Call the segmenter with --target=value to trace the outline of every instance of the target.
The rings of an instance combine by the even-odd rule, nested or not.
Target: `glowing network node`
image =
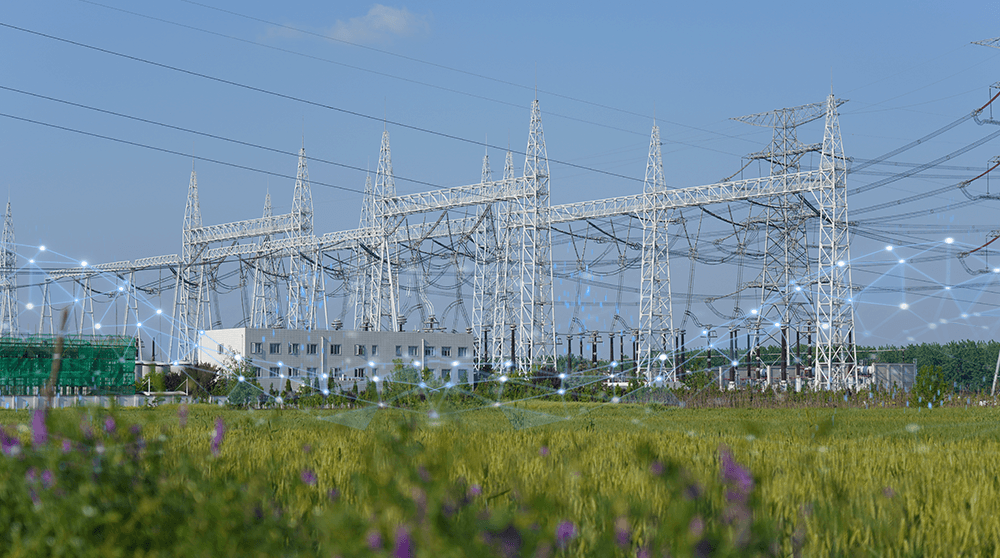
[[[323,389],[322,391],[323,395],[329,395],[330,391],[327,389]]]
[[[949,237],[945,239],[945,243],[950,244],[952,244],[954,241],[955,240],[951,237]]]
[[[994,268],[993,271],[995,273],[1000,273],[1000,268]]]
[[[137,324],[138,325],[136,326],[141,328],[142,327],[142,323],[140,322],[138,322]]]
[[[751,314],[756,315],[758,313],[757,309],[751,309]]]
[[[566,374],[564,373],[560,373],[558,377],[561,379],[565,379],[566,378]]]
[[[662,353],[658,356],[658,359],[662,362],[666,360],[667,359],[667,355]]]
[[[282,373],[280,373],[279,376],[279,378],[284,379],[285,377],[286,376]]]
[[[505,367],[508,368],[512,367],[513,365],[512,361],[507,360],[504,364]]]
[[[739,366],[739,361],[735,361],[735,360],[731,362],[731,365],[735,367],[738,366]]]
[[[156,314],[162,314],[162,309],[157,309]],[[78,299],[77,300],[78,302]]]
[[[373,368],[375,367],[375,363],[373,361],[369,361],[368,363],[369,367]]]
[[[279,396],[275,398],[275,402],[278,404],[282,404],[283,402],[283,398]]]
[[[422,381],[417,385],[421,388],[425,389],[427,388],[427,384],[424,382]]]
[[[800,291],[802,290],[801,286],[796,286],[795,289],[796,291]]]
[[[31,304],[30,302],[26,304],[26,308],[29,310],[33,309],[34,306],[32,302]]]
[[[419,368],[421,363],[419,363],[421,362],[416,360],[414,361],[413,362],[413,366]]]
[[[372,378],[374,382],[378,383],[380,380],[379,376],[375,375],[377,376],[373,376],[373,378]]]
[[[85,261],[81,261],[81,266],[83,267],[87,267],[88,263]]]
[[[951,286],[945,286],[945,290],[951,290]]]
[[[656,382],[661,382],[663,381],[663,377],[661,376],[657,376],[655,379]]]
[[[618,365],[617,361],[612,361],[610,364],[611,367],[614,368]]]
[[[94,326],[95,329],[101,329],[101,324],[99,323],[95,323]]]
[[[708,333],[708,331],[707,330],[703,330],[702,335],[707,335]]]
[[[43,253],[46,249],[46,247],[45,245],[41,245],[40,247],[39,245],[39,251],[43,251]]]
[[[35,263],[34,259],[29,259],[29,263],[33,264]]]
[[[283,366],[283,362],[280,361],[276,364],[280,367]]]
[[[503,376],[500,376],[499,380],[501,383],[505,383],[508,379],[506,375],[501,375]]]
[[[328,375],[326,373],[322,373],[324,374],[321,374],[321,379],[325,379],[324,380],[328,378]]]
[[[245,377],[242,375],[241,374],[238,378],[239,383],[240,382],[244,382],[245,381]]]
[[[885,250],[891,252],[893,250],[893,246],[891,245],[887,245],[889,246],[886,246]]]
[[[845,262],[842,260],[841,260],[837,262],[837,266],[839,267],[843,267],[845,266]]]
[[[905,303],[901,303],[899,306],[901,310],[906,310],[910,307],[909,306],[908,304],[904,302]]]
[[[123,286],[119,286],[118,289],[119,292],[123,292],[124,288]]]
[[[562,388],[561,388],[557,390],[557,393],[560,395],[564,395],[566,391]]]
[[[620,398],[617,396],[616,396],[611,399],[611,402],[616,404],[620,402]]]
[[[454,386],[453,382],[450,381],[445,384],[445,387],[450,389],[450,388],[454,387]]]
[[[782,325],[778,322],[775,322],[774,325],[776,328],[780,328],[781,326]]]
[[[460,365],[460,362],[458,361],[453,361],[451,365],[456,367]]]
[[[905,259],[901,259],[897,262],[900,264],[904,264],[905,263]]]

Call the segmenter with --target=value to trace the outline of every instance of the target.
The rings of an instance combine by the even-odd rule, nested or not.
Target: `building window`
[[[295,343],[289,343],[288,348],[288,354],[291,355],[298,355],[299,351],[300,345]]]
[[[435,355],[435,348],[432,346],[425,346],[424,352],[424,356],[426,357]]]
[[[278,377],[280,372],[280,368],[278,367],[271,367],[269,370],[269,376],[272,378],[276,378]]]
[[[354,377],[357,378],[364,378],[365,376],[365,368],[356,368],[354,372]]]
[[[317,353],[317,344],[308,344],[307,347],[307,354],[310,355],[316,355]]]
[[[451,347],[443,347],[445,346],[441,347],[441,355],[442,357],[446,357],[451,356]]]
[[[459,347],[457,356],[460,357],[466,357],[468,352],[468,348],[466,347]]]
[[[356,344],[355,347],[355,353],[353,353],[357,356],[366,356],[366,345]]]
[[[378,346],[376,345],[372,345],[371,348],[371,356],[377,356],[378,354]]]
[[[330,347],[330,354],[333,355],[340,355],[341,353],[341,345],[339,344],[332,344]]]
[[[250,350],[251,354],[263,354],[263,343],[259,342],[252,342]]]
[[[225,348],[223,344],[218,344],[217,350],[217,354],[218,352],[221,356],[225,351]]]
[[[289,368],[289,376],[292,377],[296,377],[299,375],[299,371],[297,369],[293,368]]]
[[[269,346],[269,353],[272,354],[280,354],[280,343],[270,343]]]
[[[343,372],[342,368],[337,367],[333,367],[332,371],[334,378],[344,379]]]
[[[395,346],[395,356],[400,357],[402,356],[402,346]]]
[[[468,370],[464,369],[459,369],[458,372],[458,381],[461,383],[468,383]]]
[[[418,349],[420,349],[416,346],[408,346],[408,354],[410,357],[414,357],[418,356]]]
[[[442,369],[441,373],[441,377],[440,379],[445,382],[449,382],[451,379],[451,369]]]
[[[317,368],[315,367],[310,367],[306,369],[306,371],[308,376],[315,377],[317,374]]]

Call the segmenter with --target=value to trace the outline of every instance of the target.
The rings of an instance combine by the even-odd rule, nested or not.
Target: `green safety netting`
[[[63,346],[61,370],[57,386],[57,393],[98,395],[105,394],[130,395],[134,393],[136,350],[136,338],[124,336],[65,336]],[[0,337],[0,395],[29,395],[40,394],[51,378],[53,356],[56,346],[57,336],[35,335],[24,337]]]

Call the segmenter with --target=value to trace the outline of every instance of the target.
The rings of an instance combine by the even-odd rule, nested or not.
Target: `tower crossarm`
[[[51,279],[71,279],[108,273],[120,273],[180,265],[181,259],[178,254],[172,254],[145,258],[129,261],[110,262],[83,267],[81,266],[50,271],[47,276]]]
[[[190,241],[194,244],[202,244],[232,241],[256,237],[275,236],[288,233],[297,232],[297,226],[293,214],[284,214],[222,224],[194,228],[189,231]]]
[[[628,214],[640,214],[645,211],[673,209],[738,201],[758,197],[809,192],[822,187],[820,171],[808,171],[774,176],[769,176],[686,188],[662,190],[649,202],[649,196],[640,194],[583,202],[551,206],[549,212],[549,225],[587,219],[609,217]]]
[[[812,152],[818,152],[822,149],[822,144],[817,143],[815,144],[802,144],[792,149],[776,152],[770,149],[760,151],[748,154],[744,157],[749,160],[772,160],[787,156],[801,155]]]
[[[389,217],[404,216],[422,212],[439,211],[494,202],[512,200],[530,195],[528,182],[523,178],[508,178],[508,179],[406,195],[386,197],[378,202],[384,204],[384,216]]]
[[[979,41],[975,41],[971,44],[973,44],[995,48],[1000,49],[1000,37]]]
[[[738,121],[755,126],[764,127],[798,126],[819,119],[825,115],[827,102],[819,102],[804,105],[759,113],[731,118]],[[835,103],[838,107],[847,101],[843,99],[837,99]]]

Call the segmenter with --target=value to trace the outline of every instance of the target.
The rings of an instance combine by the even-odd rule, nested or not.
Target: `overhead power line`
[[[482,147],[508,151],[508,148],[491,145],[484,141],[475,140],[451,134],[387,119],[307,99],[186,69],[115,51],[44,33],[1,22],[0,26],[10,29],[83,48],[204,79],[264,94],[378,122]],[[643,183],[644,179],[624,175],[555,159],[548,159],[550,164],[556,164],[635,182]],[[527,156],[524,151],[512,151],[518,155]]]

